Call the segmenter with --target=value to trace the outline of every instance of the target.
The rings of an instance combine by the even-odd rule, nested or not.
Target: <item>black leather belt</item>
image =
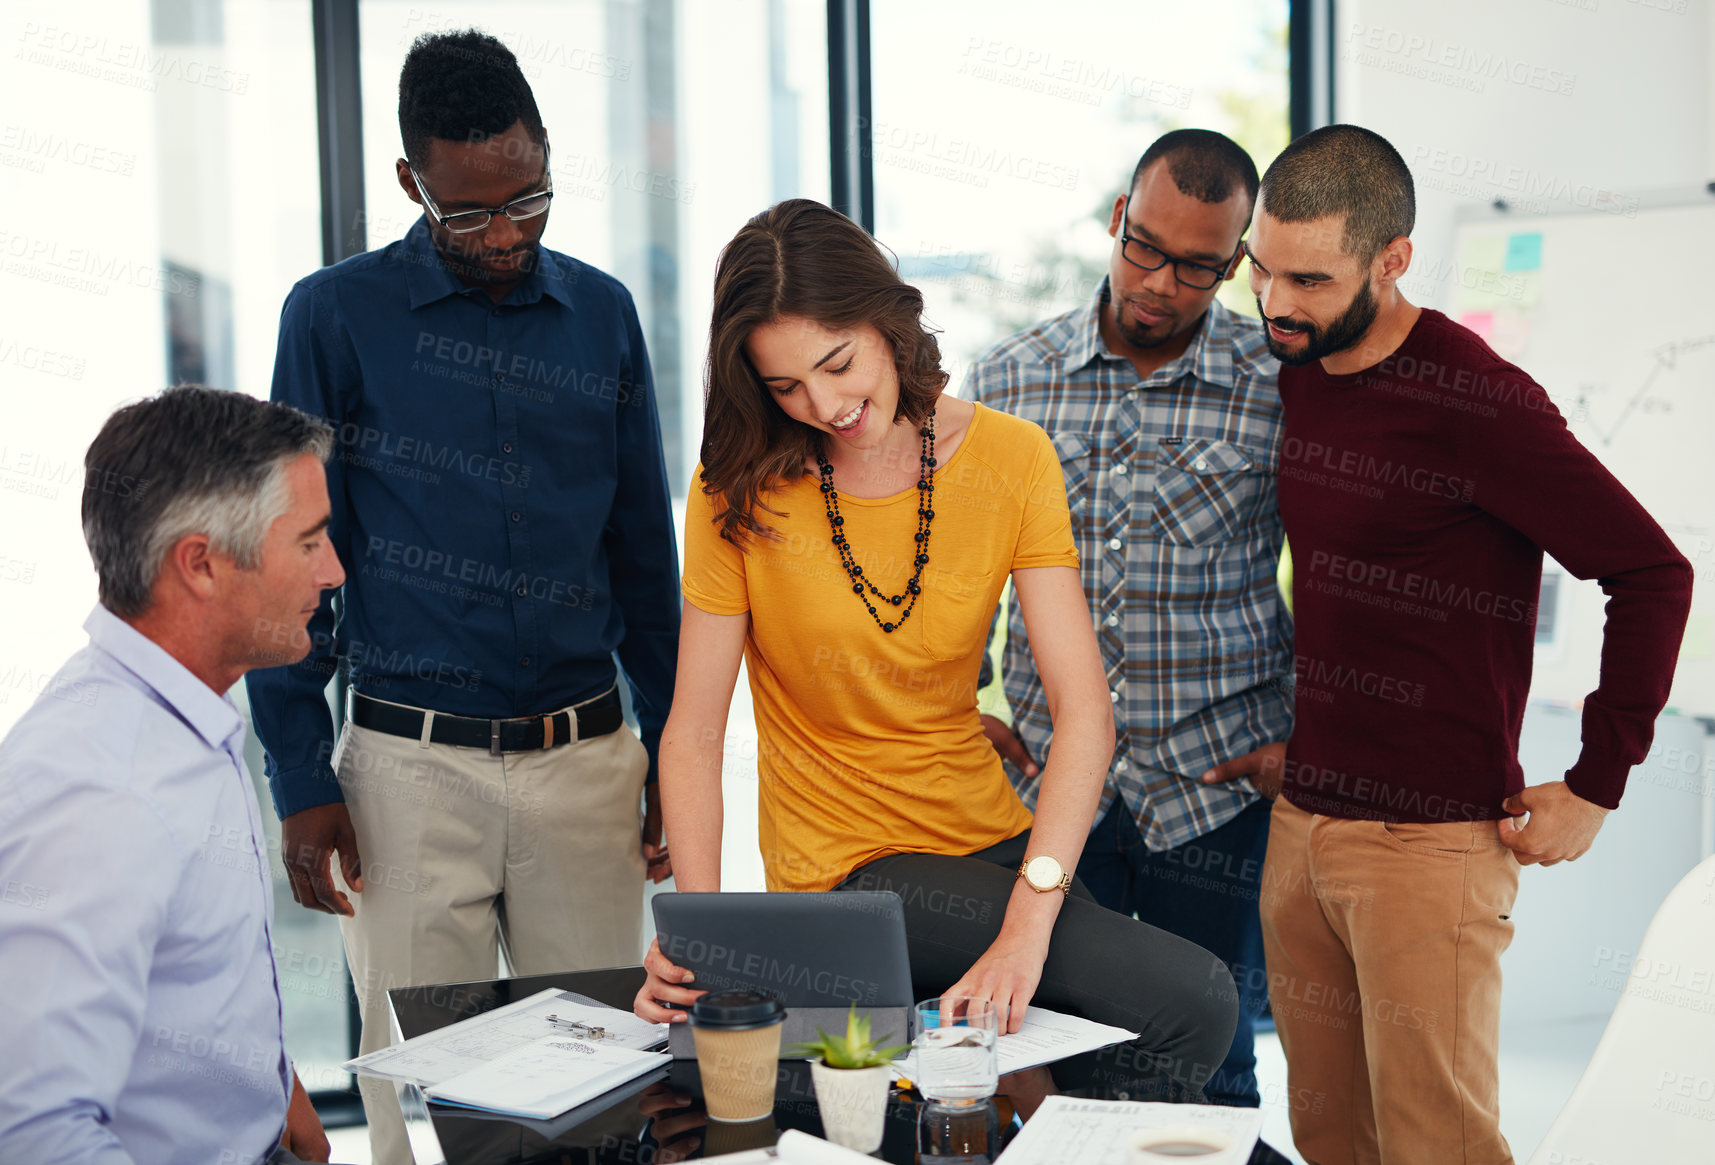
[[[624,722],[617,688],[579,707],[545,716],[489,720],[434,712],[428,740],[434,743],[485,749],[492,755],[548,748],[610,734]],[[361,727],[401,737],[422,739],[424,711],[378,700],[353,691],[351,699],[351,721]]]

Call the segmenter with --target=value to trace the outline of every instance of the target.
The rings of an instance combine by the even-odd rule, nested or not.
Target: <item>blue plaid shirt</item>
[[[999,342],[974,364],[963,396],[1038,423],[1050,434],[1062,462],[1082,574],[1114,704],[1118,743],[1099,812],[1123,794],[1151,851],[1179,846],[1229,821],[1259,796],[1247,781],[1206,787],[1196,778],[1213,765],[1289,736],[1292,722],[1292,620],[1275,583],[1283,536],[1276,495],[1282,419],[1274,362],[1258,324],[1213,303],[1188,351],[1140,382],[1130,361],[1105,347],[1097,322],[1109,296],[1105,279],[1093,302]],[[1035,759],[1045,758],[1052,732],[1046,697],[1029,652],[1017,599],[1011,601],[1002,679],[1017,730]],[[1038,783],[1007,766],[1024,803],[1034,806]]]

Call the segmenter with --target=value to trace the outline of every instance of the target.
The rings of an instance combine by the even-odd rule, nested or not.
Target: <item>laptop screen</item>
[[[841,892],[821,893],[665,893],[653,897],[653,910],[662,953],[672,962],[693,972],[695,988],[718,990],[741,987],[775,992],[790,1007],[909,1007],[913,999],[902,904],[894,892]]]

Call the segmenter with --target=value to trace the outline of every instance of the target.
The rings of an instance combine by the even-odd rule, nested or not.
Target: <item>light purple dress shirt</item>
[[[272,895],[259,809],[242,757],[243,725],[237,710],[146,636],[98,605],[85,624],[91,643],[66,663],[0,746],[0,1163],[255,1163],[272,1153],[281,1138],[293,1077],[284,1051],[281,1002],[271,943]]]

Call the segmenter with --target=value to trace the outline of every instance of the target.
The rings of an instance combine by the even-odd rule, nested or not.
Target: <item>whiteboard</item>
[[[1441,302],[1432,304],[1483,336],[1500,355],[1518,365],[1546,389],[1578,438],[1627,486],[1691,561],[1696,574],[1693,608],[1668,708],[1692,715],[1715,715],[1715,406],[1715,197],[1702,193],[1661,197],[1595,211],[1538,215],[1486,209],[1460,217],[1452,260],[1416,255],[1413,274],[1438,281]],[[1596,686],[1605,597],[1596,583],[1561,578],[1552,636],[1539,637],[1532,698],[1573,704]]]

